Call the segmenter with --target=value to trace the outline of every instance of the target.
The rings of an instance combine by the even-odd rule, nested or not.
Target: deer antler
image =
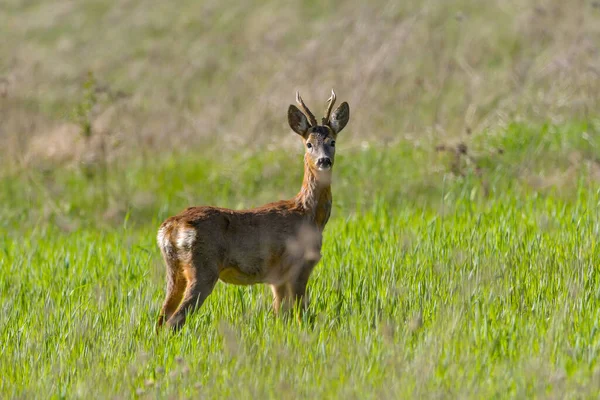
[[[317,122],[315,117],[305,104],[302,99],[298,91],[296,93],[296,101],[300,107],[301,111],[305,114],[308,119],[311,126],[317,126]]]
[[[326,110],[325,115],[322,119],[322,124],[325,125],[329,125],[329,120],[331,113],[331,112],[336,101],[336,96],[334,91],[332,88],[330,97],[328,100],[328,104]]]

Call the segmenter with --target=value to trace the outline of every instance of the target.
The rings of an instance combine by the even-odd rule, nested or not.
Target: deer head
[[[325,114],[320,125],[312,113],[304,103],[298,92],[296,94],[296,101],[300,108],[290,104],[288,111],[288,121],[292,130],[301,136],[305,145],[305,160],[309,163],[309,167],[314,171],[330,171],[333,166],[335,154],[335,143],[337,136],[345,127],[349,119],[349,107],[347,102],[343,102],[332,114],[332,110],[336,100],[336,96],[332,88],[331,96],[328,100]]]

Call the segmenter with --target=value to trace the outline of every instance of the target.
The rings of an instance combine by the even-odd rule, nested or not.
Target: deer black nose
[[[332,166],[332,162],[330,158],[328,157],[323,157],[318,159],[317,164],[320,167],[330,167]]]

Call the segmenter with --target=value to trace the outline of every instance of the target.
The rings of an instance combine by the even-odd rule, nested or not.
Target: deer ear
[[[336,135],[344,129],[349,120],[350,113],[349,106],[347,102],[343,102],[332,114],[329,121],[330,123],[330,127],[332,128]]]
[[[288,121],[290,126],[293,131],[300,135],[304,137],[306,134],[310,126],[308,122],[307,118],[295,105],[290,105],[288,109]]]

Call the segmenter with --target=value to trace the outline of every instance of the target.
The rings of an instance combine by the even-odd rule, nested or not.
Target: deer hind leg
[[[181,302],[186,288],[186,281],[178,261],[173,259],[164,258],[167,265],[167,269],[166,274],[167,278],[166,297],[160,312],[157,326],[160,327],[171,317]]]
[[[200,308],[213,289],[218,279],[218,275],[217,268],[211,268],[204,265],[200,265],[196,262],[184,264],[182,270],[186,286],[182,301],[171,317],[167,321],[167,325],[172,329],[176,330],[182,327],[188,315]]]

